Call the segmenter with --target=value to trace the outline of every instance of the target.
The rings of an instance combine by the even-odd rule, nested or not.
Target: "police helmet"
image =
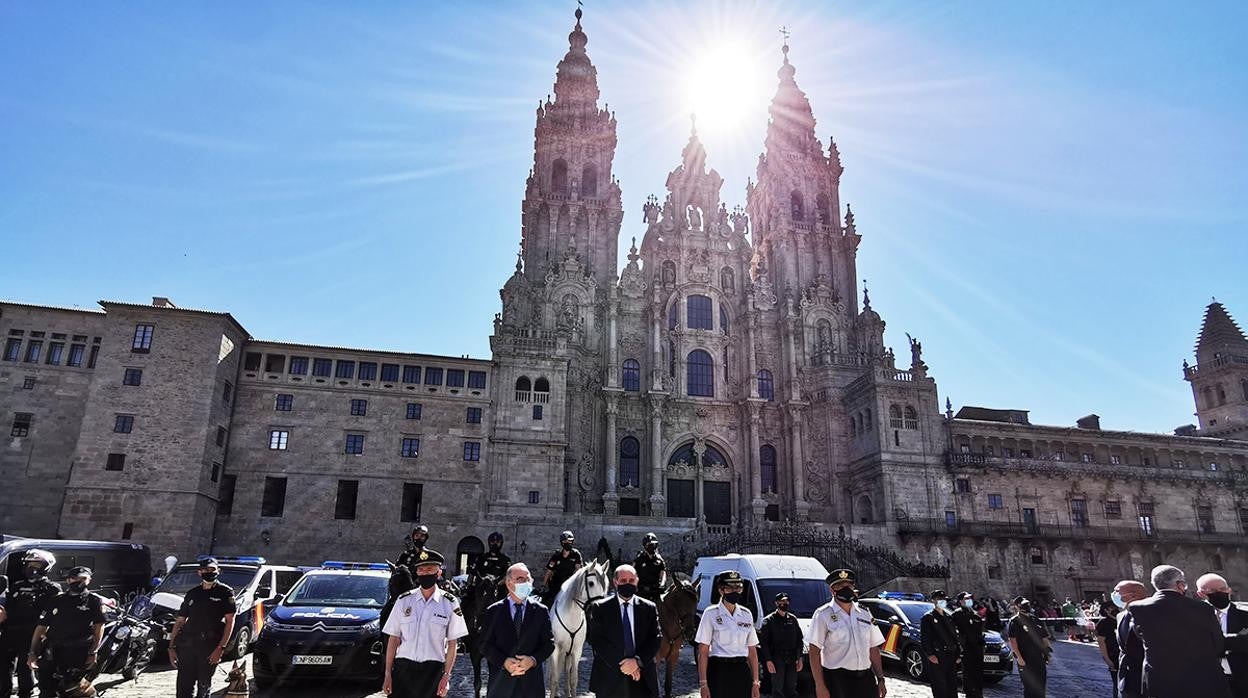
[[[643,538],[643,544],[652,542],[658,544],[659,540],[656,534],[652,532],[648,532]]]
[[[55,565],[56,561],[55,557],[49,552],[39,549],[30,549],[23,555],[22,560],[23,564],[42,563],[45,569],[49,569]]]
[[[412,529],[411,534],[412,536],[421,535],[428,537],[429,533],[429,530],[427,526],[422,524],[417,526]]]
[[[569,530],[565,530],[560,534],[559,538],[560,542],[570,542],[574,541],[575,537],[573,533]]]
[[[496,531],[491,533],[488,537],[488,543],[493,544],[495,543],[502,544],[504,540],[504,535],[500,532]]]

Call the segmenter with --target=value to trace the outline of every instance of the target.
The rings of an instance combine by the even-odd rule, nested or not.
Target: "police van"
[[[385,669],[385,638],[381,631],[381,613],[387,603],[391,568],[383,563],[327,561],[319,568],[309,570],[270,611],[251,649],[253,675],[257,688],[264,688],[280,681],[303,678],[331,678],[361,680],[380,685]]]
[[[774,611],[774,597],[779,593],[787,593],[790,598],[790,612],[797,617],[804,634],[809,626],[814,611],[832,599],[826,579],[829,571],[816,559],[802,556],[751,554],[730,554],[722,556],[698,558],[693,573],[693,582],[699,593],[698,610],[699,615],[709,606],[719,601],[719,595],[713,580],[722,572],[737,571],[744,579],[744,588],[741,604],[750,610],[754,617],[756,626],[760,626],[762,618]]]
[[[22,557],[31,549],[45,550],[56,558],[56,565],[49,573],[49,578],[56,581],[64,570],[77,566],[90,567],[93,571],[92,590],[98,593],[109,593],[124,601],[128,601],[134,595],[146,592],[151,586],[152,563],[150,551],[145,545],[125,541],[117,542],[80,540],[37,539],[9,536],[3,536],[0,540],[0,572],[14,582],[24,575]]]
[[[248,645],[255,636],[262,623],[266,607],[273,604],[294,585],[302,575],[301,571],[292,566],[269,565],[263,556],[238,556],[234,557],[213,556],[220,566],[218,581],[227,585],[234,590],[237,609],[235,617],[234,633],[223,657],[227,659],[236,659],[246,653]],[[177,564],[165,577],[150,598],[150,618],[164,630],[163,639],[167,644],[185,593],[201,583],[197,562]]]

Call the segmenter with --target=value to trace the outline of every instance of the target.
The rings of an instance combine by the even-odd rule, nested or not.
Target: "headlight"
[[[361,627],[361,634],[372,634],[379,633],[381,629],[380,619],[376,619],[362,626]]]
[[[271,620],[266,620],[262,629],[262,633],[272,630],[273,631],[286,631],[299,630],[302,626],[290,624],[286,624]]]

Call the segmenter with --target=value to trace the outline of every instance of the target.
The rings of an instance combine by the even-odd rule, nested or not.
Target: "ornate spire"
[[[691,130],[689,139],[682,151],[682,161],[685,167],[686,171],[703,172],[707,155],[698,135],[696,121],[696,113],[691,113]]]
[[[871,309],[868,286],[867,285],[867,281],[864,277],[863,282],[863,312],[870,311]]]
[[[846,204],[845,226],[846,234],[852,235],[856,233],[855,217],[849,204]]]
[[[523,241],[522,239],[517,253],[517,258],[515,266],[515,271],[518,273],[522,272],[523,260]]]
[[[595,68],[589,58],[585,48],[589,41],[581,26],[582,11],[579,6],[575,12],[576,22],[574,29],[568,36],[569,50],[558,65],[557,76],[554,88],[556,104],[567,104],[595,106],[599,95]]]
[[[815,121],[809,100],[806,95],[798,86],[795,80],[796,69],[789,61],[788,29],[781,29],[785,38],[782,48],[783,62],[777,73],[779,80],[778,88],[769,108],[770,121],[768,127],[766,143],[768,153],[781,149],[795,150],[799,152],[822,155],[822,148],[814,133]]]
[[[1202,364],[1221,356],[1231,355],[1248,357],[1248,340],[1222,304],[1214,299],[1207,307],[1196,346],[1197,364]]]

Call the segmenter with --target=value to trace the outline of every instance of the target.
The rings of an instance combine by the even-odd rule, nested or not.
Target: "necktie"
[[[629,616],[629,612],[630,604],[624,603],[622,606],[622,623],[624,635],[624,648],[626,657],[634,657],[636,652],[635,645],[635,640],[631,622]]]
[[[518,637],[520,633],[523,620],[523,604],[514,604],[514,608],[513,623],[516,636]]]

